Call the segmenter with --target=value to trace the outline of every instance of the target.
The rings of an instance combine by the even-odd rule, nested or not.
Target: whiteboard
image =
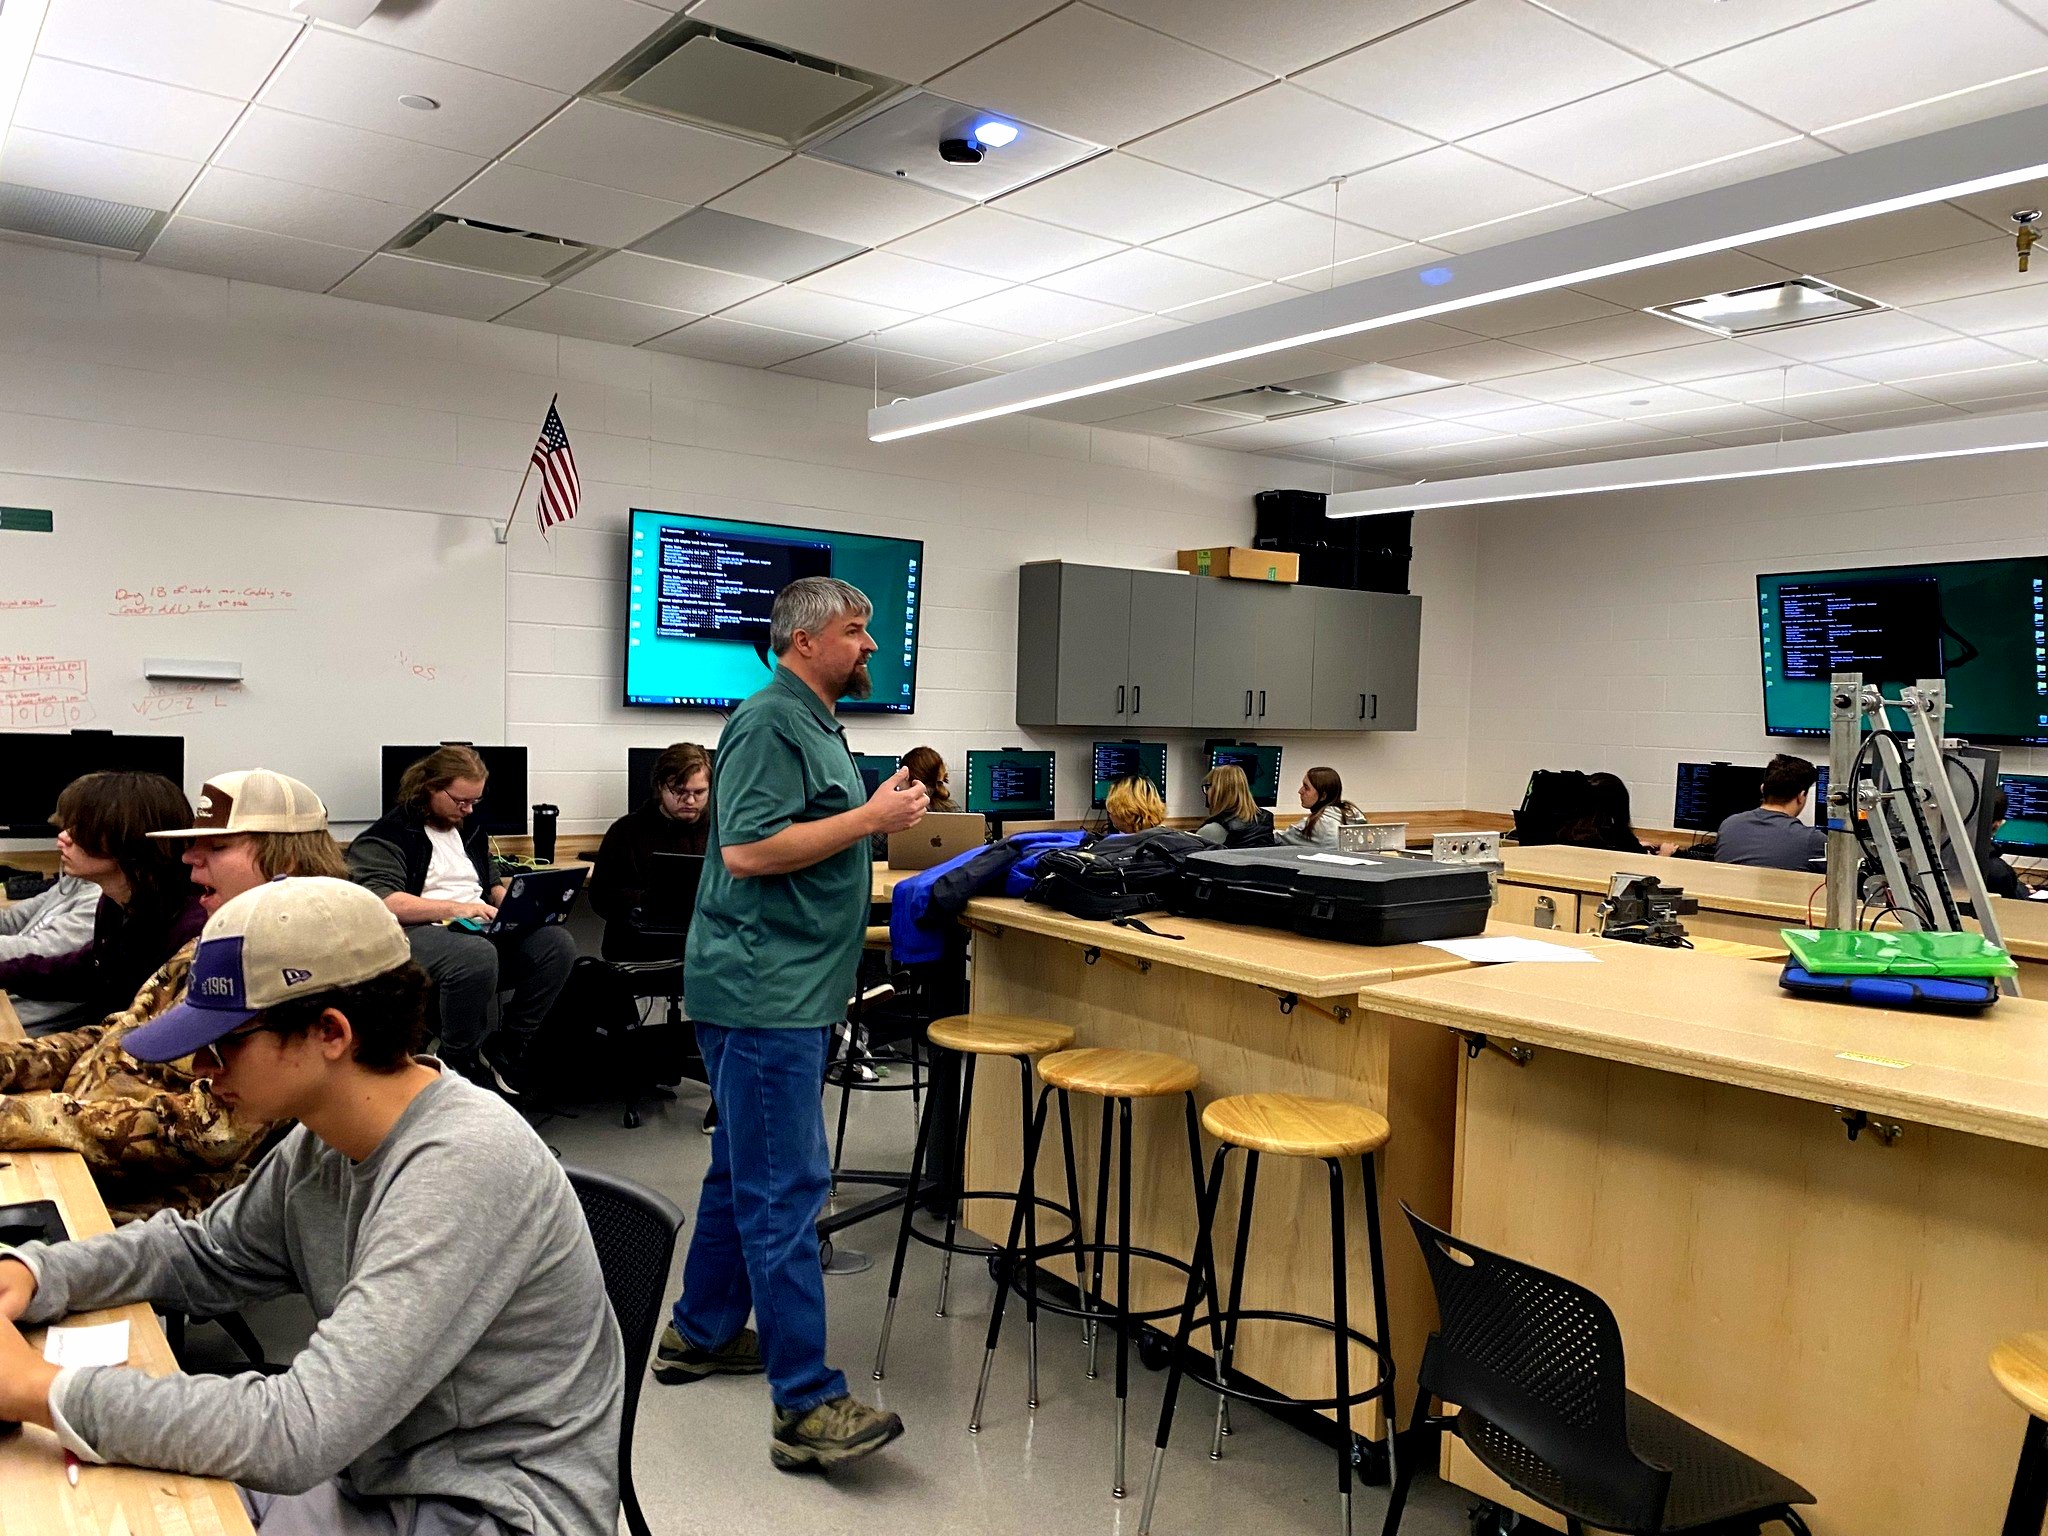
[[[504,732],[504,560],[490,523],[472,518],[91,481],[0,474],[0,504],[53,510],[53,533],[0,532],[0,730],[87,728],[184,736],[188,795],[213,773],[261,765],[301,778],[321,793],[333,822],[365,822],[382,814],[379,745],[448,739],[499,742]],[[240,683],[153,682],[143,676],[145,658],[238,662]]]

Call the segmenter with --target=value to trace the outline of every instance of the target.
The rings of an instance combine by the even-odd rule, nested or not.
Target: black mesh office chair
[[[1442,1321],[1425,1348],[1410,1436],[1424,1428],[1452,1430],[1479,1461],[1516,1491],[1565,1517],[1572,1536],[1590,1527],[1637,1536],[1756,1536],[1774,1521],[1800,1536],[1808,1529],[1792,1506],[1815,1500],[1798,1484],[1626,1388],[1622,1338],[1612,1311],[1596,1294],[1562,1277],[1471,1245],[1433,1226],[1405,1207],[1428,1265]],[[1415,1457],[1403,1456],[1391,1494],[1383,1536],[1397,1532]],[[1427,1411],[1431,1398],[1460,1405],[1455,1416],[1431,1417]]]
[[[623,1337],[626,1377],[619,1446],[620,1495],[630,1536],[652,1536],[637,1499],[633,1478],[632,1451],[638,1400],[661,1314],[676,1238],[684,1219],[681,1209],[661,1194],[632,1181],[588,1170],[564,1167],[589,1225],[602,1269],[606,1291]]]

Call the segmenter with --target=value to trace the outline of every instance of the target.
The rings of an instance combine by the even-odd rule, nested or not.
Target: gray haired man
[[[814,1224],[829,1191],[829,1162],[820,1091],[832,1027],[842,1020],[853,988],[871,891],[869,838],[915,825],[926,809],[928,794],[901,770],[868,799],[834,710],[837,699],[867,695],[870,601],[855,587],[830,577],[806,577],[783,588],[772,607],[770,641],[778,663],[769,683],[735,708],[719,739],[711,795],[717,807],[685,954],[685,986],[719,1116],[679,1297],[657,1353],[655,1377],[671,1384],[718,1374],[768,1373],[772,1401],[771,1460],[781,1469],[828,1468],[871,1453],[903,1433],[902,1420],[852,1399],[842,1374],[827,1363],[825,1297]]]

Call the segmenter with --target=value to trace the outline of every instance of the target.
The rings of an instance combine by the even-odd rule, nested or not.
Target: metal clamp
[[[1482,1033],[1457,1031],[1465,1043],[1468,1059],[1476,1060],[1483,1051],[1493,1051],[1518,1066],[1526,1066],[1534,1057],[1533,1049],[1523,1046],[1511,1044],[1502,1044]]]
[[[1279,1010],[1283,1016],[1290,1015],[1298,1008],[1304,1008],[1339,1023],[1348,1023],[1354,1010],[1344,1005],[1327,1006],[1310,999],[1305,999],[1292,992],[1277,992]]]
[[[1142,975],[1149,974],[1152,964],[1150,960],[1130,957],[1116,952],[1105,952],[1098,946],[1089,946],[1083,949],[1083,958],[1086,965],[1092,966],[1104,958]]]
[[[974,933],[990,937],[1000,937],[1004,931],[1001,927],[989,925],[972,917],[961,915],[958,920],[961,926]]]
[[[1890,1147],[1896,1144],[1903,1135],[1903,1126],[1896,1123],[1886,1123],[1871,1119],[1867,1112],[1833,1105],[1833,1112],[1843,1123],[1849,1141],[1856,1142],[1862,1132],[1868,1131],[1882,1146]]]

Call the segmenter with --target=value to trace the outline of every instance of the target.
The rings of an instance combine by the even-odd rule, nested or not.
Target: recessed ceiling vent
[[[621,104],[791,148],[850,118],[884,96],[903,88],[902,82],[782,48],[703,22],[685,21],[658,36],[598,84],[591,94]]]
[[[1353,402],[1277,385],[1264,385],[1194,401],[1198,406],[1259,420],[1273,420],[1327,409]]]
[[[0,230],[60,243],[135,256],[145,249],[167,216],[162,211],[112,201],[0,182]]]
[[[1881,303],[1808,275],[1794,279],[1710,295],[1670,305],[1650,306],[1648,311],[1724,338],[1734,338],[1809,324],[1885,308]]]
[[[386,248],[419,258],[473,270],[526,279],[551,278],[593,253],[598,248],[542,234],[431,213]]]

